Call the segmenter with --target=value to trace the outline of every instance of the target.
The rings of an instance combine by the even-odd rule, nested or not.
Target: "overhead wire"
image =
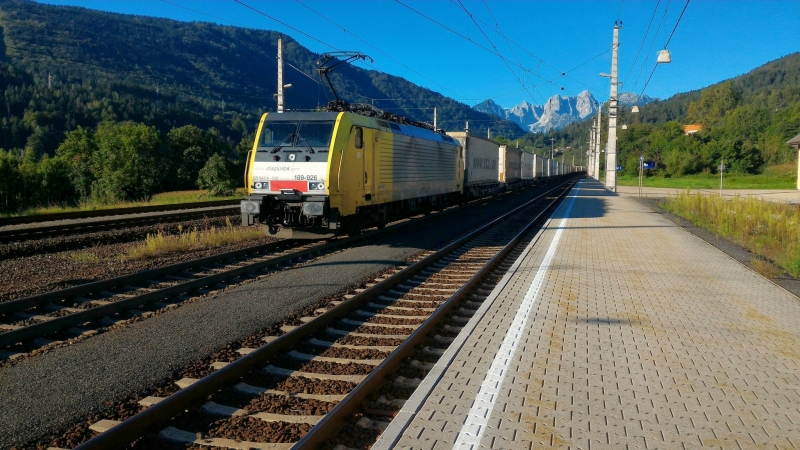
[[[486,39],[498,54],[500,54],[499,50],[496,46],[486,34],[469,11],[463,4],[461,0],[457,0],[459,4],[464,11],[470,18],[481,33]],[[533,100],[533,96],[528,90],[523,81],[519,78],[511,67],[508,63],[506,59],[501,57],[501,58],[509,70],[526,91]]]
[[[428,77],[403,63],[389,54],[383,51],[379,48],[371,44],[362,38],[349,31],[350,35],[376,50],[380,53],[409,70],[440,87],[454,94],[459,98],[464,98],[463,96],[441,84]],[[312,8],[299,0],[294,0],[298,3],[321,17],[336,26],[340,28],[346,33],[349,33],[345,28]]]
[[[646,31],[636,55],[636,56],[629,72],[625,78],[624,82],[628,82],[627,81],[635,67],[650,30],[655,16],[657,13],[659,5],[661,0],[658,0],[655,7]]]
[[[224,18],[193,9],[167,0],[161,0],[161,1],[187,10],[233,24],[238,25],[244,28],[248,28],[246,25]],[[284,58],[284,64],[295,70],[315,83],[319,86],[326,87],[325,85],[313,77],[309,75],[302,70],[290,64]],[[338,50],[335,46],[328,44],[305,33],[303,34],[333,49]],[[369,99],[369,97],[356,93],[351,92],[346,90],[340,89],[340,92],[354,95],[362,98]],[[262,14],[284,25],[296,30],[296,29],[266,14],[259,11]],[[252,9],[255,9],[240,2],[237,2]],[[325,91],[326,96],[327,98],[327,91]]]
[[[192,11],[196,13],[241,26],[245,28],[245,25],[238,23],[234,21],[200,11],[166,0],[160,0],[166,3]],[[284,60],[285,65],[298,72],[303,76],[320,86],[325,87],[325,85],[315,78],[311,76],[302,70]],[[369,45],[388,57],[394,60],[410,70],[415,71],[381,50],[352,33],[349,33],[366,44]],[[372,98],[356,93],[341,89],[338,90],[340,92],[356,96],[369,101],[376,101],[387,100]],[[296,1],[303,6],[321,16],[330,22],[346,31],[345,28],[320,14],[320,13],[299,1]],[[288,25],[264,13],[262,14],[288,27]],[[423,77],[445,89],[448,89],[440,84],[420,74]],[[394,101],[407,100],[421,100],[419,99],[390,99]],[[319,42],[322,41],[304,33],[306,35]],[[334,45],[326,44],[327,46],[338,50]],[[469,109],[469,106],[465,106],[461,109]],[[453,91],[449,90],[457,95],[459,94]],[[459,95],[463,99],[467,98]],[[237,1],[237,3],[245,4]],[[245,5],[252,9],[249,5]]]
[[[301,33],[302,34],[312,39],[336,50],[341,52],[341,50],[334,46],[325,42],[286,23],[277,19],[272,16],[261,11],[247,4],[240,0],[233,0],[233,1],[242,5],[281,24]],[[349,33],[353,36],[370,46],[374,48],[383,54],[387,54],[379,49],[378,49],[361,38],[357,36],[352,33]],[[342,28],[346,33],[347,30],[326,17],[323,16],[324,18],[338,27]],[[381,72],[378,68],[368,63],[364,62],[364,64],[379,72]],[[305,7],[322,16],[322,15],[306,5],[299,1],[298,1],[301,5]],[[362,98],[371,100],[371,98],[362,94],[355,94]],[[414,71],[411,69],[407,66],[393,58],[391,58],[408,69]],[[430,79],[426,77],[425,78],[438,85],[441,86],[441,85]],[[326,95],[327,97],[327,91],[325,91]],[[346,90],[341,92],[347,92]],[[420,75],[424,77],[424,75]]]
[[[687,0],[685,5],[681,12],[677,21],[668,39],[665,44],[665,50],[669,43],[674,35],[675,32],[689,4],[690,0]]]
[[[502,30],[502,28],[493,13],[486,0],[482,0],[485,6],[495,24],[497,32],[503,37],[512,53],[521,66],[522,63],[519,57],[513,47],[510,40],[507,36]],[[523,88],[527,93],[533,97],[527,89],[524,83],[524,75],[525,71],[523,71],[523,76],[521,82]],[[540,97],[544,102],[544,98],[538,90],[533,86],[536,93],[540,95]]]
[[[686,2],[672,31],[668,40],[666,41],[664,50],[666,50],[667,46],[671,40],[685,12],[689,4],[690,0],[686,0]],[[652,78],[655,71],[658,66],[657,62],[644,86],[640,95],[643,95],[645,90],[649,83]]]
[[[235,2],[257,13],[269,18],[274,21],[303,35],[311,39],[328,47],[332,48],[337,51],[341,51],[342,50],[309,34],[280,20],[249,5],[240,0],[232,0]]]
[[[497,28],[492,28],[492,30],[497,32],[503,36],[507,41],[521,49],[540,62],[540,64],[543,63],[561,75],[558,76],[564,76],[589,89],[596,89],[596,87],[588,85],[568,74],[574,69],[566,71],[562,71],[547,61],[536,55],[526,48],[512,39],[507,37],[499,27]],[[602,53],[578,65],[576,68],[579,67],[604,54],[611,51],[607,50]],[[546,79],[535,72],[531,69],[526,70],[526,71],[544,80]],[[477,20],[487,26],[492,27],[479,17],[475,16]],[[454,3],[454,0],[450,1]],[[557,77],[551,80],[555,80]]]
[[[653,40],[648,50],[648,54],[651,54],[654,45],[657,39],[659,31],[664,23],[671,0],[668,0],[665,10],[664,16],[662,18],[654,34]],[[642,74],[642,73],[647,66],[647,60],[646,58],[640,70],[635,83],[634,84],[633,91],[635,91]],[[655,65],[653,69],[655,71]]]
[[[504,56],[485,46],[479,43],[467,36],[445,25],[439,21],[404,3],[400,0],[395,0],[395,2],[401,5],[445,29],[470,42],[482,49],[497,56],[506,61],[524,70],[529,73],[531,73],[552,85],[559,88],[564,87],[553,82],[557,78],[549,79],[543,77],[533,72],[533,70],[527,68],[510,60]],[[558,69],[540,58],[535,57],[554,69],[558,71]],[[593,90],[593,88],[569,76],[567,77],[576,81]],[[568,92],[571,93],[568,89],[563,89]]]

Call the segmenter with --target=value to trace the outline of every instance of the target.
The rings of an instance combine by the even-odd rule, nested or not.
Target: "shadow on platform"
[[[607,317],[583,317],[585,318],[572,319],[574,322],[591,324],[606,325],[635,325],[640,323],[640,320],[635,320],[619,318]]]

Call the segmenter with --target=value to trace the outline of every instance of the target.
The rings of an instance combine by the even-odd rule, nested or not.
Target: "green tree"
[[[728,81],[705,89],[702,92],[699,100],[689,104],[687,119],[690,123],[696,123],[711,127],[716,125],[722,120],[742,102],[742,92],[734,85],[732,81]]]
[[[44,155],[39,162],[37,166],[37,179],[39,183],[38,187],[32,200],[33,205],[42,205],[61,204],[70,201],[74,198],[74,190],[70,180],[70,170],[68,165],[62,158],[52,158],[48,155]]]
[[[101,201],[110,202],[125,200],[149,199],[158,185],[160,172],[159,163],[160,136],[154,127],[149,127],[143,124],[131,122],[116,123],[104,122],[98,128],[93,139],[97,147],[92,156],[92,168],[95,178],[92,188],[92,196]]]
[[[21,194],[20,183],[19,162],[17,157],[4,150],[0,149],[0,210],[8,211],[12,211],[16,209],[18,205],[18,201]]]
[[[70,181],[78,201],[83,201],[88,200],[91,194],[91,188],[95,178],[92,169],[92,158],[95,148],[91,133],[87,130],[79,126],[77,129],[67,133],[66,138],[61,144],[56,151],[57,157],[64,161],[68,168]]]
[[[205,131],[194,125],[188,125],[171,129],[167,135],[170,159],[175,177],[173,187],[179,189],[190,189],[195,185],[199,172],[213,154],[218,153],[226,154],[228,149],[226,144],[221,138],[218,131],[214,128]]]
[[[230,170],[228,162],[224,157],[215,152],[208,160],[204,167],[200,170],[197,182],[198,187],[207,191],[210,196],[222,196],[231,195],[235,190],[235,185],[230,175]]]

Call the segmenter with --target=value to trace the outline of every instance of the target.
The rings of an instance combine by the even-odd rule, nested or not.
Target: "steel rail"
[[[80,219],[85,218],[104,217],[116,215],[122,215],[152,212],[168,211],[234,205],[238,205],[241,200],[218,200],[216,201],[196,202],[166,205],[159,205],[84,211],[21,216],[4,217],[0,218],[0,227],[4,226],[22,224],[46,222],[50,221]]]
[[[120,228],[128,226],[144,226],[156,223],[173,222],[185,220],[193,220],[205,217],[217,217],[237,214],[238,210],[231,208],[208,210],[192,210],[176,213],[152,216],[140,216],[109,219],[87,222],[45,226],[41,227],[11,229],[7,230],[0,230],[0,243],[15,241],[39,239],[41,238],[75,234],[82,234]]]
[[[192,280],[148,293],[30,325],[24,327],[0,333],[0,347],[8,346],[92,321],[105,316],[155,302],[165,298],[208,286],[250,272],[313,254],[327,252],[355,244],[361,241],[396,231],[421,221],[447,214],[455,210],[447,210],[436,215],[426,216],[355,236],[330,242],[314,248],[281,256],[228,271]],[[0,315],[6,315],[49,304],[56,304],[67,299],[84,296],[91,293],[109,290],[119,286],[133,285],[139,282],[189,270],[197,267],[237,258],[259,252],[272,250],[299,242],[295,240],[285,240],[237,250],[121,276],[89,283],[73,287],[0,303]]]
[[[397,371],[404,360],[414,354],[416,347],[424,341],[429,333],[448,315],[459,302],[466,298],[470,291],[475,287],[511,252],[530,230],[570,192],[576,181],[570,186],[532,219],[524,228],[457,291],[448,299],[385,359],[375,369],[329,412],[302,438],[293,446],[292,450],[315,449],[336,435],[346,419],[356,413],[359,407],[368,396],[382,386],[386,377]]]
[[[442,249],[417,262],[336,306],[309,322],[305,323],[273,340],[261,347],[203,378],[75,448],[74,450],[106,450],[125,446],[140,437],[148,430],[158,425],[162,425],[174,417],[184,412],[188,406],[203,401],[225,386],[233,383],[247,373],[263,365],[273,357],[286,351],[312,334],[322,330],[332,323],[374,298],[388,292],[410,278],[416,275],[476,237],[556,190],[576,181],[570,178],[570,180],[532,199],[520,206],[492,220],[453,242]]]

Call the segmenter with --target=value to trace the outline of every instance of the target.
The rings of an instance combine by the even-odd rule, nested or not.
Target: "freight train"
[[[333,111],[267,113],[262,116],[253,146],[247,157],[245,179],[248,195],[241,203],[242,225],[261,225],[268,235],[289,238],[325,238],[340,234],[357,235],[363,228],[382,227],[389,222],[539,182],[546,179],[575,172],[576,168],[464,132],[444,133],[430,126],[376,110],[368,106],[344,104]]]

